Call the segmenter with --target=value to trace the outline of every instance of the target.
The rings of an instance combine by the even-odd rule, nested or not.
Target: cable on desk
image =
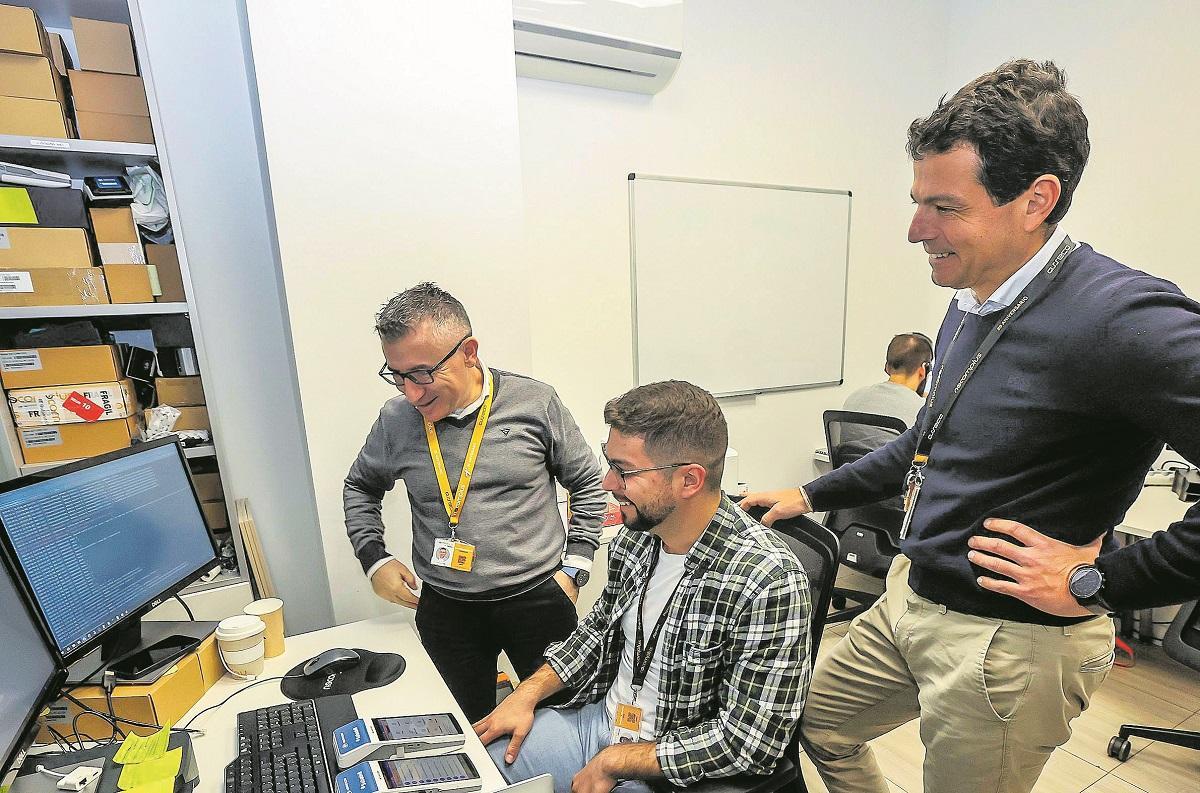
[[[196,620],[194,614],[186,603],[179,594],[174,594],[173,598],[178,601],[186,613],[190,621],[195,622]]]
[[[213,710],[222,706],[235,696],[260,684],[273,681],[279,681],[287,679],[292,679],[304,677],[303,673],[294,675],[287,675],[264,678],[250,683],[250,684],[236,690],[214,705],[205,708],[198,712],[185,722],[182,728],[186,728],[200,716],[209,711]]]
[[[108,721],[110,717],[105,713],[87,705],[68,693],[64,692],[63,696],[81,708],[86,712],[95,715],[104,720]],[[115,717],[115,721],[123,724],[151,729],[162,729],[162,725],[142,722],[121,717]],[[173,726],[170,728],[172,732],[185,732],[195,734],[203,734],[202,730],[191,729]]]

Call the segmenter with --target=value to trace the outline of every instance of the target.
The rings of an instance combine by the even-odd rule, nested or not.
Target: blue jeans
[[[504,755],[510,740],[507,736],[488,744],[487,749],[500,772],[510,785],[548,772],[553,777],[555,793],[570,793],[573,778],[594,756],[611,743],[612,725],[607,713],[605,702],[601,701],[576,709],[543,708],[537,711],[531,731],[526,737],[513,764],[509,765],[504,762]],[[619,783],[614,789],[623,793],[650,793],[650,788],[641,780],[628,780]]]

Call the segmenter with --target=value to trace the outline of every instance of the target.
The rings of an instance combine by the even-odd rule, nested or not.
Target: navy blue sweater
[[[1072,253],[1048,291],[1014,321],[969,381],[936,438],[911,528],[901,550],[912,562],[910,582],[916,593],[957,611],[989,617],[1055,625],[1079,621],[1051,616],[1008,596],[984,590],[975,582],[978,575],[991,573],[967,562],[967,541],[988,517],[1014,519],[1062,541],[1080,545],[1106,534],[1098,565],[1107,576],[1106,598],[1114,608],[1138,608],[1182,602],[1200,596],[1200,503],[1189,509],[1182,520],[1149,539],[1118,550],[1111,534],[1139,493],[1146,473],[1165,441],[1192,463],[1200,461],[1200,305],[1183,295],[1174,284],[1131,269],[1101,255],[1085,244]],[[901,491],[920,429],[912,429],[884,447],[805,486],[815,510],[833,510],[870,503]],[[968,359],[1004,312],[968,317],[956,345],[946,349],[964,314],[952,302],[937,336],[936,357],[946,365],[939,401],[949,396]],[[920,428],[927,408],[923,408],[915,426]]]

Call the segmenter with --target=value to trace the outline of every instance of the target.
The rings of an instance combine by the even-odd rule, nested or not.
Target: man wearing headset
[[[923,405],[933,356],[933,344],[927,335],[917,332],[895,335],[887,347],[884,371],[889,379],[857,389],[845,401],[844,410],[888,416],[900,419],[909,427],[914,426],[917,415]],[[843,427],[842,442],[861,442],[864,446],[864,453],[882,446],[896,436],[885,430],[849,425]]]

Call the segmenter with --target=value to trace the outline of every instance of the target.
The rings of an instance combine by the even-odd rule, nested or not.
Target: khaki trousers
[[[844,639],[816,665],[801,727],[801,740],[831,793],[888,793],[886,780],[867,742],[915,718],[920,718],[920,735],[926,750],[923,772],[925,793],[1014,793],[1031,791],[1051,753],[1071,737],[1070,722],[1088,706],[1091,696],[1113,664],[1114,624],[1108,617],[1097,617],[1066,628],[982,618],[959,613],[914,594],[908,584],[909,560],[899,555],[889,570],[885,593],[874,606],[853,620]]]

